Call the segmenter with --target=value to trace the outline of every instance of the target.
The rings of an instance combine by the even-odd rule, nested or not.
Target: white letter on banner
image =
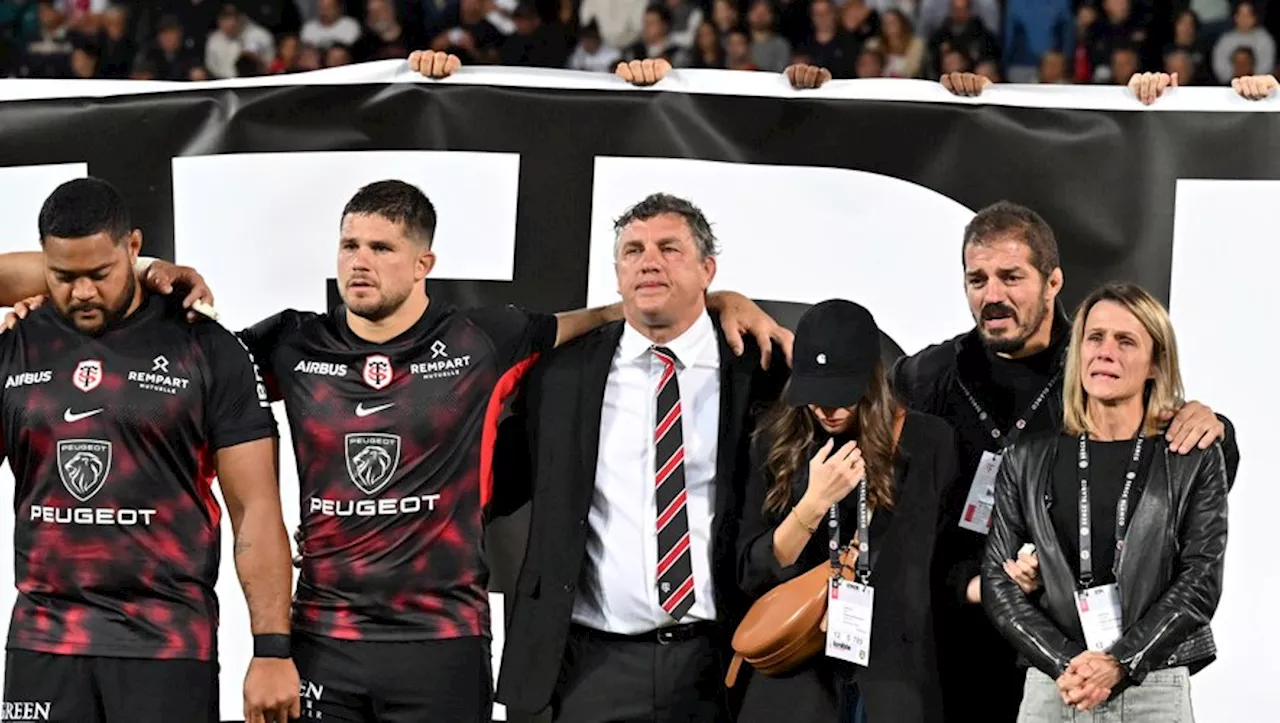
[[[965,299],[960,251],[964,228],[975,212],[933,190],[897,178],[839,168],[729,163],[686,159],[596,157],[594,174],[588,305],[605,304],[618,300],[614,261],[614,219],[651,193],[664,192],[689,200],[704,212],[722,248],[713,288],[737,291],[757,299],[811,303],[831,298],[846,298],[868,307],[882,329],[908,354],[972,327]]]
[[[71,180],[88,176],[88,163],[55,164],[5,167],[0,168],[0,252],[27,251],[40,251],[37,233],[38,214],[45,199],[61,184]],[[15,486],[9,463],[5,462],[0,465],[0,530],[12,531],[15,524],[13,498]],[[13,564],[0,564],[0,610],[10,611],[16,601],[16,593]],[[4,674],[4,660],[0,657],[0,680]],[[8,313],[9,309],[0,307],[0,320]],[[12,539],[12,532],[5,532],[0,539]]]
[[[1230,501],[1230,529],[1222,597],[1212,623],[1219,651],[1218,661],[1196,677],[1192,687],[1197,711],[1212,711],[1211,721],[1252,719],[1273,702],[1266,689],[1240,683],[1280,677],[1280,664],[1266,652],[1280,647],[1280,626],[1261,621],[1274,620],[1273,601],[1280,597],[1280,580],[1264,572],[1275,567],[1275,513],[1280,507],[1280,490],[1270,472],[1280,460],[1273,457],[1277,405],[1280,400],[1276,362],[1280,349],[1276,334],[1280,308],[1275,286],[1280,257],[1273,211],[1280,202],[1280,180],[1177,180],[1169,310],[1177,333],[1181,369],[1188,399],[1201,401],[1232,420],[1242,456]]]
[[[430,198],[439,219],[433,246],[438,259],[431,278],[512,280],[514,271],[515,222],[520,158],[517,154],[440,151],[345,151],[219,155],[175,158],[172,163],[176,262],[197,268],[215,293],[222,323],[235,332],[286,308],[319,311],[326,310],[326,280],[335,277],[341,215],[345,204],[364,184],[395,178],[417,186]],[[233,567],[229,521],[224,531],[223,565],[217,590],[222,602],[220,656],[222,667],[222,711],[224,718],[240,718],[241,679],[252,655],[248,614]],[[281,446],[281,488],[285,522],[292,531],[299,523],[298,487],[292,445]],[[500,660],[503,632],[499,605],[493,619],[493,651],[495,671]],[[275,406],[282,437],[288,438],[288,421],[280,405]],[[506,720],[500,705],[494,719]]]

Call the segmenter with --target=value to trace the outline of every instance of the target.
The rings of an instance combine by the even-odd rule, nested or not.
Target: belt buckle
[[[657,639],[660,645],[668,645],[676,641],[676,635],[677,627],[665,627],[667,628],[662,628],[657,631]]]

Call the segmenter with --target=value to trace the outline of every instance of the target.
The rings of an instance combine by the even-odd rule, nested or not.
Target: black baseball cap
[[[879,329],[871,313],[859,304],[841,299],[832,299],[815,304],[804,313],[797,324],[794,337],[792,371],[786,402],[791,406],[816,405],[829,408],[853,407],[861,401],[869,385],[873,371],[881,358]]]

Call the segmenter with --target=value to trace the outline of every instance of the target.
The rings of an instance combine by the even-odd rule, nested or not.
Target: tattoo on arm
[[[247,551],[252,545],[252,543],[238,536],[235,540],[233,548],[233,553],[235,557],[239,557],[243,553]]]

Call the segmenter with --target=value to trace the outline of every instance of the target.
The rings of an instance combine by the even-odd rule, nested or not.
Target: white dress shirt
[[[657,557],[654,439],[657,389],[663,366],[651,352],[654,343],[626,323],[613,359],[604,394],[594,492],[589,514],[588,559],[573,611],[573,621],[596,630],[635,635],[678,623],[660,607],[656,575]],[[711,578],[716,464],[719,428],[720,390],[719,350],[716,333],[709,315],[705,311],[689,329],[665,346],[677,357],[677,379],[682,407],[681,418],[695,604],[679,623],[716,619],[714,589]]]

